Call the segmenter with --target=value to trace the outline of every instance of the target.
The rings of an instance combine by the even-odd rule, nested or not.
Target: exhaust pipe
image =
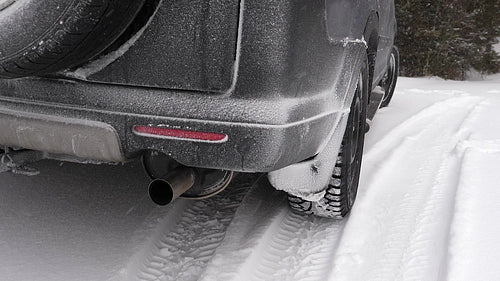
[[[189,189],[195,184],[196,178],[196,174],[195,169],[189,167],[181,166],[168,173],[164,176],[160,178],[153,180],[149,185],[148,189],[150,198],[154,202],[159,205],[166,205],[170,203],[181,195]]]

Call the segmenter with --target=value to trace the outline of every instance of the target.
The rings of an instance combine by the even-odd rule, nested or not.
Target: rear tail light
[[[145,126],[139,126],[137,125],[132,128],[134,133],[141,136],[161,138],[186,140],[204,142],[217,143],[221,143],[227,141],[228,137],[226,134],[219,133],[205,132],[185,130],[168,128],[163,127]]]

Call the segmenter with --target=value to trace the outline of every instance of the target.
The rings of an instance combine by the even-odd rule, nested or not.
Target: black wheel
[[[393,46],[391,50],[391,55],[390,53],[388,64],[387,71],[379,84],[381,86],[385,93],[382,101],[380,107],[387,107],[392,99],[395,89],[397,81],[399,70],[399,52],[397,47]]]
[[[301,198],[289,195],[289,204],[292,210],[298,213],[317,216],[335,218],[343,218],[348,214],[354,203],[356,196],[358,187],[365,133],[368,90],[368,71],[367,60],[365,60],[359,75],[357,86],[350,109],[346,130],[344,134],[341,147],[329,185],[323,198],[316,202],[308,201]]]
[[[0,0],[0,78],[16,78],[33,75],[45,74],[69,68],[84,63],[101,52],[116,40],[132,21],[144,3],[145,0]]]

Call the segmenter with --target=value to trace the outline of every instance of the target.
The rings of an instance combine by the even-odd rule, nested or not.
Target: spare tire
[[[17,78],[26,76],[46,74],[76,66],[85,62],[96,56],[117,39],[123,31],[127,28],[143,5],[145,0],[0,0],[0,78]]]

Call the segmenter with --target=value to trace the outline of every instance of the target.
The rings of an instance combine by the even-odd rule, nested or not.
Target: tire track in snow
[[[260,260],[257,264],[253,280],[324,280],[331,266],[331,262],[341,236],[344,225],[343,222],[335,221],[328,219],[310,218],[306,218],[293,213],[289,210],[285,210],[281,220],[274,220],[280,223],[276,231],[268,235],[265,240],[264,247],[265,251],[258,256]]]
[[[145,248],[146,252],[138,254],[123,275],[128,276],[130,280],[141,280],[148,281],[159,280],[163,281],[172,280],[198,280],[205,267],[224,238],[226,230],[245,195],[256,180],[256,175],[237,177],[227,190],[209,199],[197,201],[178,200],[171,208],[159,224],[156,233]]]
[[[463,99],[480,99],[466,94],[459,94],[434,103],[424,108],[399,124],[382,138],[377,140],[377,141],[369,150],[365,150],[363,158],[364,162],[373,160],[371,158],[380,158],[380,155],[387,155],[392,150],[399,145],[405,136],[409,136],[418,134],[422,127],[433,122],[446,112],[447,108],[454,107],[457,102]]]
[[[454,204],[454,195],[457,186],[456,177],[460,170],[461,159],[454,149],[466,132],[460,128],[481,99],[476,97],[459,96],[434,104],[407,120],[397,127],[365,154],[364,171],[361,181],[360,194],[344,231],[344,235],[338,249],[332,274],[336,280],[441,280],[440,270],[447,250],[446,246],[435,245],[446,245]]]
[[[497,129],[500,119],[497,114],[497,107],[500,100],[497,96],[490,97],[476,108],[472,117],[468,121],[467,127],[472,131],[469,138],[459,144],[458,149],[463,156],[460,175],[457,180],[458,186],[455,200],[456,202],[450,230],[447,260],[446,274],[442,280],[496,280],[500,274],[498,263],[500,256],[500,248],[497,241],[500,236],[500,228],[496,227],[498,223],[498,215],[500,196],[498,185],[500,178],[498,167],[500,167],[500,134]],[[489,123],[484,125],[485,119]]]
[[[324,280],[331,266],[331,260],[333,256],[343,229],[344,223],[335,220],[300,216],[290,211],[287,204],[285,194],[274,190],[264,179],[258,189],[254,189],[243,202],[228,231],[227,238],[220,247],[204,274],[203,280],[242,280]]]

